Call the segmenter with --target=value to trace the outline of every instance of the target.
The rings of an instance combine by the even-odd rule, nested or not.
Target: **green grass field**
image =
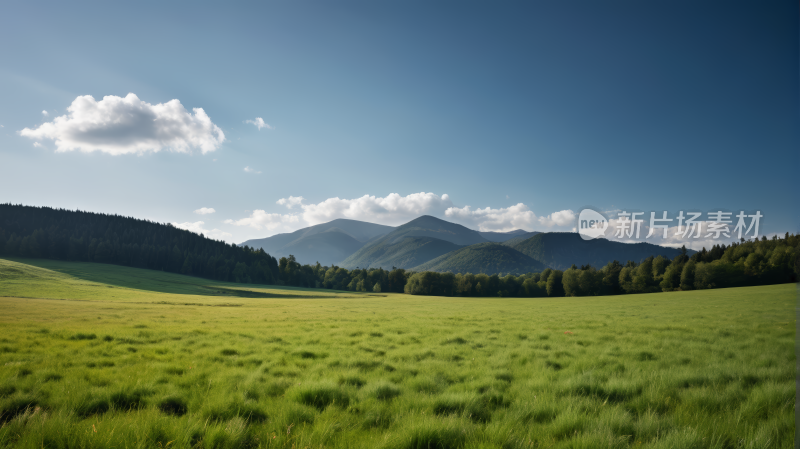
[[[109,265],[18,259],[0,259],[0,446],[17,448],[238,447],[320,448],[325,447],[398,448],[791,448],[794,442],[796,285],[788,285],[606,297],[537,299],[424,297],[390,294],[366,294],[234,284]]]

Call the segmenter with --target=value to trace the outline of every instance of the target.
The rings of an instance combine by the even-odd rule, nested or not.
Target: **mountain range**
[[[416,271],[426,271],[497,274],[539,272],[547,268],[564,270],[572,265],[590,265],[599,268],[614,260],[639,262],[647,257],[661,255],[671,259],[678,255],[679,250],[646,243],[628,244],[599,239],[585,241],[576,233],[551,232],[545,233],[516,230],[508,232],[481,232],[431,216],[422,216],[402,225],[394,227],[346,219],[339,219],[289,233],[243,242],[240,246],[259,248],[278,258],[293,255],[302,264],[336,265],[348,269],[361,268],[406,269]]]
[[[650,256],[662,256],[671,260],[681,252],[677,249],[664,247],[644,242],[630,244],[611,241],[601,238],[590,240],[584,240],[578,233],[560,232],[552,232],[539,234],[523,240],[513,239],[507,241],[503,244],[542,263],[551,268],[561,270],[567,269],[573,264],[578,266],[589,265],[599,268],[614,260],[624,263],[630,260],[638,263]],[[687,250],[689,256],[695,251]]]

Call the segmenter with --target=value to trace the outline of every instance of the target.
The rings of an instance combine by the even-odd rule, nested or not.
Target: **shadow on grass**
[[[278,288],[283,289],[285,287],[250,284],[243,284],[239,285],[226,282],[154,270],[109,264],[9,257],[3,257],[4,259],[63,274],[81,280],[104,284],[109,288],[117,287],[162,293],[175,294],[250,298],[284,298],[288,295],[253,291],[248,289],[259,288]],[[308,291],[309,295],[301,295],[291,294],[292,297],[303,298],[327,298],[327,295],[315,295],[313,291]],[[293,292],[298,290],[287,288]],[[24,272],[19,274],[24,277]]]
[[[54,279],[46,272],[32,273],[24,268],[6,267],[2,273],[8,280],[15,278],[30,280],[39,276],[46,284],[58,285],[59,281],[70,281],[81,280],[99,284],[97,285],[77,284],[99,293],[101,288],[104,294],[114,297],[114,288],[139,290],[160,293],[214,297],[306,299],[357,298],[369,298],[386,297],[386,294],[370,293],[273,285],[249,284],[240,284],[154,270],[102,263],[20,258],[3,256],[0,260],[0,264],[5,260],[66,275],[75,279]],[[157,302],[162,304],[177,305],[211,305],[209,304],[170,302]],[[241,304],[228,303],[215,305],[226,307],[240,306]],[[265,292],[258,289],[280,290],[280,292]],[[64,299],[45,296],[42,299]]]

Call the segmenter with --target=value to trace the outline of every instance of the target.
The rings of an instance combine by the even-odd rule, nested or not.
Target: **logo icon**
[[[579,215],[578,222],[578,231],[581,237],[585,240],[589,240],[601,237],[603,237],[609,226],[608,220],[599,212],[587,208],[582,210]]]

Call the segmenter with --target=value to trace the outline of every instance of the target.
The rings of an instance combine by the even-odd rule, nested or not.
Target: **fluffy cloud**
[[[42,144],[38,142],[34,142],[33,145],[34,147],[39,148],[43,148],[43,145]]]
[[[287,231],[318,224],[341,218],[365,221],[396,226],[407,222],[422,215],[440,216],[446,219],[481,231],[540,230],[544,228],[555,230],[568,226],[570,230],[574,224],[575,214],[570,210],[560,211],[544,217],[537,217],[523,202],[507,208],[494,209],[490,208],[472,210],[471,206],[455,207],[447,194],[438,195],[433,193],[421,192],[404,196],[394,193],[381,197],[366,195],[354,199],[330,198],[316,204],[303,204],[304,198],[300,196],[279,199],[276,203],[293,211],[287,214],[267,213],[262,210],[257,210],[249,217],[238,220],[229,220],[225,223],[262,229]]]
[[[444,194],[440,196],[433,193],[422,192],[404,196],[394,193],[381,197],[367,195],[354,199],[330,198],[317,204],[299,205],[303,209],[302,216],[304,221],[312,225],[326,222],[338,218],[343,218],[373,222],[391,225],[399,225],[419,216],[429,214],[440,214],[444,210],[452,205],[448,195]]]
[[[540,230],[544,227],[549,228],[557,228],[570,227],[574,224],[575,216],[574,212],[570,210],[559,211],[543,217],[537,217],[523,202],[507,208],[494,209],[488,208],[472,210],[469,205],[462,208],[450,207],[445,212],[445,216],[451,220],[482,231],[488,231],[505,232],[517,229],[522,229],[527,231]]]
[[[194,108],[190,114],[177,99],[154,105],[142,101],[132,92],[125,97],[107,96],[98,102],[90,95],[77,97],[67,109],[69,114],[54,118],[52,122],[47,122],[34,129],[24,128],[19,134],[36,140],[47,139],[55,141],[58,152],[77,150],[85,152],[99,151],[114,155],[131,154],[140,154],[150,151],[170,150],[187,154],[198,148],[204,154],[217,149],[225,139],[224,133],[210,119],[202,108]]]
[[[564,210],[555,212],[547,216],[540,217],[539,221],[543,226],[550,227],[569,227],[574,228],[576,220],[576,214],[571,210]]]
[[[247,166],[242,170],[247,173],[260,174],[263,172],[259,171],[258,171],[248,166]]]
[[[269,231],[284,232],[292,231],[300,228],[300,217],[296,215],[286,214],[267,213],[263,210],[254,210],[249,217],[236,220],[228,219],[223,223],[239,226],[248,226],[257,230],[265,229]]]
[[[273,127],[265,122],[261,117],[258,117],[254,119],[256,120],[246,120],[245,123],[251,124],[255,125],[260,131],[262,128],[266,128],[272,131]]]
[[[450,207],[444,212],[447,219],[475,228],[481,231],[495,231],[502,232],[517,229],[533,230],[533,226],[537,223],[537,217],[524,203],[519,203],[515,205],[507,208],[492,209],[488,207],[481,209],[472,210],[470,206],[466,206],[462,208]]]
[[[203,228],[204,222],[202,221],[196,221],[198,222],[170,223],[175,227],[199,234],[205,235],[206,237],[218,240],[230,241],[232,238],[232,234],[216,229],[208,230]]]
[[[47,117],[50,114],[45,110],[43,110],[42,113],[43,116]]]
[[[339,218],[344,218],[393,225],[399,225],[425,214],[441,215],[444,210],[453,205],[448,196],[422,192],[405,196],[394,193],[381,197],[367,195],[354,199],[331,198],[316,204],[302,204],[305,198],[292,196],[280,199],[276,203],[291,209],[297,207],[300,211],[288,214],[268,213],[262,210],[254,210],[249,217],[237,220],[226,220],[225,223],[241,226],[248,226],[260,230],[265,228],[270,231],[287,232],[301,228],[326,222]]]
[[[216,212],[215,210],[216,209],[203,207],[194,211],[195,214],[204,215],[212,214]]]
[[[288,198],[284,198],[280,199],[275,203],[280,205],[284,205],[291,210],[294,206],[301,206],[304,199],[302,196],[297,197],[291,196]]]
[[[248,226],[258,230],[265,229],[276,232],[288,232],[340,218],[364,221],[394,226],[403,224],[422,215],[433,215],[483,231],[508,231],[516,229],[549,231],[562,230],[574,230],[576,214],[571,210],[564,210],[541,217],[536,216],[523,202],[507,208],[493,209],[489,207],[482,209],[473,209],[469,206],[455,207],[447,194],[438,195],[433,193],[421,192],[404,196],[394,193],[381,197],[366,195],[354,199],[330,198],[316,204],[304,204],[305,199],[301,196],[278,199],[276,203],[292,211],[286,214],[268,213],[263,210],[256,210],[248,217],[237,220],[226,220],[225,223],[241,226]]]

